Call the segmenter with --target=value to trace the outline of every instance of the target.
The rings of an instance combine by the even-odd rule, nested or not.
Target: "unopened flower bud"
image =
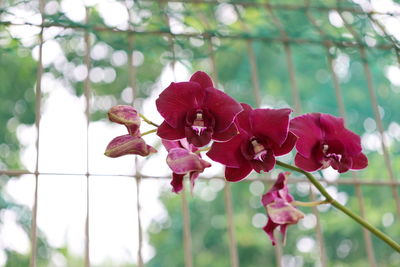
[[[147,156],[150,154],[157,152],[154,148],[146,144],[144,140],[140,137],[134,136],[127,134],[128,135],[119,136],[113,139],[108,145],[105,152],[105,155],[113,158],[123,156],[123,155],[134,154],[142,156]]]
[[[112,107],[108,112],[108,116],[110,120],[111,121],[116,123],[125,125],[128,129],[129,133],[132,135],[138,135],[139,131],[140,124],[141,122],[139,114],[133,107],[125,105],[119,105]]]

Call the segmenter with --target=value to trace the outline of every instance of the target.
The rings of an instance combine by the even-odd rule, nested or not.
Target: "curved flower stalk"
[[[398,252],[400,252],[400,245],[388,236],[359,216],[335,200],[327,191],[318,181],[312,174],[299,168],[283,162],[277,161],[277,165],[285,168],[291,170],[304,174],[309,181],[313,184],[322,195],[326,198],[324,202],[329,203],[336,208],[347,215],[352,219],[368,230],[391,247]]]
[[[157,109],[164,119],[163,123],[159,125],[149,120],[130,106],[116,106],[110,109],[108,115],[110,120],[126,126],[128,134],[114,138],[107,147],[105,154],[111,158],[129,154],[145,156],[157,152],[154,148],[146,144],[141,136],[157,131],[157,135],[162,138],[162,142],[168,152],[166,162],[173,172],[171,184],[173,192],[178,193],[182,190],[184,176],[188,174],[192,189],[199,174],[212,165],[200,157],[200,152],[210,149],[207,154],[211,159],[225,165],[225,179],[234,182],[242,180],[254,170],[259,173],[271,171],[276,165],[304,174],[326,199],[321,201],[305,203],[295,201],[288,191],[287,183],[288,173],[280,173],[275,184],[262,198],[262,203],[267,212],[268,221],[264,228],[273,244],[277,243],[272,231],[279,228],[285,242],[287,227],[298,222],[304,215],[296,206],[310,207],[324,203],[329,203],[370,231],[400,253],[400,245],[360,217],[333,199],[326,190],[310,172],[331,166],[340,173],[350,170],[364,169],[368,164],[368,159],[362,152],[360,137],[344,127],[343,119],[328,114],[318,113],[305,114],[290,120],[291,109],[254,109],[245,103],[240,104],[223,92],[215,88],[209,76],[203,72],[196,72],[188,82],[171,83],[160,95],[156,102]],[[295,146],[297,151],[294,162],[296,166],[277,161],[276,157],[289,153]],[[140,134],[140,118],[157,129]],[[214,141],[210,148],[198,149],[208,144],[212,140]]]
[[[130,154],[134,154],[142,156],[147,156],[158,151],[151,146],[147,145],[141,137],[140,130],[140,117],[137,111],[132,107],[130,106],[120,105],[112,107],[109,111],[108,114],[110,121],[120,124],[125,125],[128,131],[128,134],[116,137],[109,143],[104,154],[109,157],[113,158],[122,156]]]

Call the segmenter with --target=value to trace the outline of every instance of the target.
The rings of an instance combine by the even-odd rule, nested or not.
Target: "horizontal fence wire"
[[[97,177],[116,176],[132,178],[136,179],[136,211],[138,215],[138,239],[137,260],[138,266],[144,266],[142,254],[143,239],[141,222],[140,183],[143,179],[170,179],[170,176],[154,176],[141,174],[137,159],[135,159],[135,171],[132,175],[107,173],[89,173],[89,132],[91,92],[89,74],[84,81],[84,93],[86,101],[87,141],[86,173],[73,173],[39,172],[39,141],[42,93],[41,84],[43,73],[43,33],[47,28],[54,27],[83,31],[86,47],[84,60],[87,70],[91,68],[90,55],[90,32],[105,32],[128,35],[129,52],[134,51],[135,39],[144,36],[152,36],[167,37],[172,58],[170,64],[175,76],[175,64],[178,59],[174,47],[175,38],[184,38],[197,37],[205,40],[211,65],[213,81],[218,84],[218,70],[214,44],[215,39],[226,39],[236,41],[245,41],[249,63],[253,97],[257,107],[261,107],[260,76],[253,44],[257,41],[268,43],[277,43],[283,46],[293,106],[296,114],[301,114],[301,90],[296,80],[296,72],[293,58],[292,45],[318,45],[325,48],[326,66],[331,76],[339,114],[345,119],[346,111],[341,85],[334,67],[334,56],[331,52],[331,48],[356,48],[360,54],[371,105],[380,136],[384,159],[389,178],[372,177],[367,180],[361,180],[355,175],[350,178],[333,180],[319,179],[327,185],[349,185],[354,186],[361,216],[365,218],[364,199],[361,186],[383,186],[391,188],[398,216],[400,216],[400,198],[397,190],[400,185],[400,180],[395,175],[384,137],[385,130],[379,113],[377,97],[367,56],[369,50],[393,51],[400,65],[400,41],[387,32],[385,27],[377,20],[376,15],[400,18],[400,12],[383,12],[343,6],[343,1],[338,0],[335,6],[316,5],[307,0],[302,4],[278,4],[244,1],[223,2],[234,6],[242,32],[238,33],[222,33],[211,27],[206,16],[201,11],[196,15],[208,31],[191,33],[192,32],[175,33],[171,31],[170,19],[165,11],[166,29],[144,30],[134,27],[128,5],[129,23],[128,30],[99,25],[90,25],[89,8],[86,8],[86,22],[82,24],[55,21],[44,13],[45,0],[39,0],[39,10],[42,17],[40,25],[27,22],[19,23],[1,20],[0,26],[34,26],[40,28],[38,65],[36,91],[36,118],[35,123],[37,131],[36,144],[36,162],[35,171],[21,170],[0,170],[0,175],[14,176],[35,175],[35,186],[34,201],[32,211],[31,248],[30,267],[36,267],[37,258],[37,221],[39,176],[45,175],[58,176],[72,175],[86,177],[87,185],[86,197],[85,252],[85,266],[90,267],[89,188],[89,181]],[[321,38],[317,39],[289,36],[279,18],[275,13],[277,10],[302,12]],[[279,32],[279,36],[268,36],[251,34],[250,27],[241,15],[239,7],[251,7],[263,9],[271,16],[272,22]],[[343,12],[368,16],[369,20],[382,31],[387,42],[370,46],[365,43],[351,24],[347,22]],[[352,40],[343,40],[332,37],[319,25],[312,11],[328,12],[333,11],[338,13],[348,31],[352,36]],[[239,267],[239,259],[235,235],[234,210],[230,185],[225,183],[224,202],[229,223],[227,229],[231,266]],[[194,266],[190,225],[190,212],[185,188],[182,193],[183,235],[185,246],[185,266],[190,267]],[[318,242],[321,266],[329,266],[325,246],[319,212],[315,207],[312,211],[316,217],[316,235]],[[166,9],[167,4],[173,2],[194,5],[220,5],[222,2],[213,0],[203,1],[194,0],[164,1],[147,0],[139,2],[158,3],[161,11]],[[363,228],[363,234],[368,261],[371,267],[377,266],[370,233]],[[134,100],[137,93],[136,78],[136,70],[130,56],[128,62],[129,82]],[[276,180],[266,174],[244,180],[246,182],[261,181],[269,184]],[[279,243],[276,249],[276,265],[281,267],[284,250]],[[289,177],[289,183],[309,183],[305,177],[300,176],[294,179]],[[310,188],[310,196],[313,201],[316,197]],[[7,10],[7,6],[2,4],[0,12]],[[220,176],[215,176],[211,179],[226,179]],[[205,180],[210,179],[200,175],[199,179]]]
[[[371,180],[363,180],[351,178],[347,178],[334,180],[327,180],[323,178],[319,179],[322,183],[326,184],[339,185],[341,184],[346,185],[358,184],[368,186],[400,186],[400,181],[389,181],[382,178],[373,178],[372,176]],[[35,174],[46,176],[86,176],[86,173],[73,173],[65,172],[61,173],[53,172],[34,172],[15,170],[0,170],[0,175],[7,175],[16,177],[24,175],[37,175]],[[103,177],[107,176],[112,177],[119,177],[136,178],[135,174],[102,173],[90,173],[89,176],[94,177]],[[256,177],[250,177],[242,181],[245,182],[259,181],[272,182],[276,180],[265,175],[261,175]],[[147,175],[141,174],[140,177],[144,179],[171,179],[171,176],[167,176]],[[300,176],[292,179],[288,178],[291,183],[309,182],[304,176]],[[222,176],[217,176],[209,177],[199,176],[198,179],[210,180],[211,179],[226,179]]]
[[[130,30],[123,30],[115,28],[100,26],[89,26],[82,24],[64,24],[55,22],[51,23],[36,24],[27,22],[23,23],[16,23],[5,21],[0,21],[0,25],[7,26],[31,26],[48,28],[53,27],[59,27],[69,29],[81,30],[83,31],[87,30],[91,32],[105,32],[120,33],[127,34],[125,33],[134,34],[140,36],[156,36],[179,37],[183,37],[187,38],[194,37],[207,39],[216,38],[234,40],[248,40],[278,43],[288,43],[302,45],[320,45],[324,46],[328,44],[339,48],[364,47],[368,47],[368,45],[363,43],[358,43],[354,41],[350,41],[342,40],[344,41],[332,40],[317,40],[304,38],[292,37],[283,38],[279,37],[253,36],[246,33],[242,34],[220,34],[215,32],[197,33],[175,33],[165,30],[150,30],[146,31]],[[393,45],[389,44],[378,44],[373,47],[374,50],[393,50]]]

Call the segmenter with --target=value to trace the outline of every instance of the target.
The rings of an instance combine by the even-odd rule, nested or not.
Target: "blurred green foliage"
[[[327,36],[321,36],[305,15],[305,8],[275,8],[272,13],[262,6],[237,6],[240,15],[229,25],[217,17],[222,8],[234,8],[225,4],[164,3],[155,1],[136,1],[131,9],[136,18],[131,25],[138,33],[131,35],[123,31],[97,30],[109,27],[95,7],[90,8],[90,19],[87,25],[72,20],[59,9],[46,17],[47,23],[75,27],[62,30],[53,38],[61,46],[66,62],[74,68],[84,64],[82,42],[85,28],[92,38],[92,48],[100,44],[107,47],[107,55],[100,59],[92,58],[92,68],[111,69],[115,72],[115,79],[90,83],[95,98],[91,116],[92,121],[104,119],[106,110],[113,105],[132,102],[125,94],[130,80],[126,59],[122,64],[113,62],[112,57],[117,52],[129,58],[132,54],[129,39],[137,56],[133,60],[136,67],[137,104],[150,95],[166,65],[177,61],[191,71],[202,70],[212,73],[211,55],[215,55],[219,86],[238,100],[255,106],[256,102],[252,94],[251,69],[247,45],[248,39],[255,54],[263,105],[278,108],[292,105],[291,86],[283,43],[276,40],[282,37],[281,27],[292,40],[302,39],[310,41],[304,44],[290,43],[296,79],[300,94],[303,112],[324,112],[339,115],[334,87],[327,63],[327,50],[321,42],[327,38],[335,42],[355,42],[346,26],[336,27],[331,24],[329,10],[310,8],[310,12]],[[5,23],[0,23],[1,52],[0,57],[0,169],[23,169],[19,158],[22,147],[17,137],[17,129],[20,124],[33,124],[35,120],[35,89],[37,65],[30,52],[38,43],[26,46],[13,34]],[[196,191],[190,201],[191,225],[195,266],[230,266],[227,227],[222,189],[212,200],[203,200],[200,193],[209,186],[209,181],[198,181]],[[362,37],[361,41],[367,48],[367,59],[369,63],[385,129],[392,123],[399,123],[400,90],[384,76],[387,66],[398,64],[392,50],[377,49],[380,44],[391,44],[386,36],[378,34],[366,14],[346,12],[352,28]],[[232,184],[236,236],[241,266],[274,266],[276,261],[274,248],[262,230],[252,226],[253,215],[265,212],[260,203],[260,196],[249,192],[249,183]],[[365,119],[374,117],[368,92],[364,67],[358,47],[333,47],[328,50],[335,59],[346,108],[347,124],[355,133],[379,136],[376,129],[365,129]],[[321,220],[325,249],[330,266],[368,266],[362,229],[343,214],[330,208],[321,212]],[[148,232],[150,244],[155,248],[155,256],[148,262],[147,266],[184,266],[183,253],[181,203],[180,197],[171,194],[168,187],[160,196],[168,212],[168,220],[154,220]],[[390,188],[381,186],[362,186],[368,220],[396,240],[400,239],[398,221]],[[294,261],[296,266],[318,266],[318,242],[307,252],[298,243],[306,238],[316,241],[315,227],[308,228],[299,225],[289,227],[287,244],[283,251],[287,261]],[[368,169],[358,173],[360,179],[387,179],[386,165],[379,149],[367,149],[370,165]],[[45,66],[45,71],[66,84],[78,96],[83,94],[83,80],[71,75],[70,70],[52,63]],[[8,200],[4,189],[9,177],[1,176],[0,210],[13,209],[20,217],[17,222],[29,233],[30,211],[25,207],[15,204]],[[400,266],[400,257],[380,241],[373,238],[374,251],[379,266]],[[345,197],[349,209],[359,212],[354,185],[331,186]],[[391,135],[392,144],[389,148],[395,173],[400,173],[400,141]],[[28,266],[28,257],[11,250],[6,252],[8,257],[7,266]],[[174,19],[184,29],[190,33],[204,33],[207,38],[179,35],[179,29],[169,29],[167,16]],[[66,257],[70,267],[84,264],[81,258],[71,254],[66,247],[57,251]],[[48,266],[50,251],[43,236],[40,242],[43,253],[39,254],[40,266]],[[295,197],[300,200],[309,201],[309,193],[295,183],[291,188]],[[337,5],[337,1],[313,0],[309,4],[322,7]],[[27,1],[6,1],[6,7],[26,8]],[[360,9],[356,4],[350,1],[339,1],[340,5]],[[382,215],[393,216],[393,223],[384,226]],[[275,1],[270,4],[293,5],[293,1]],[[366,45],[365,36],[372,38],[377,45]],[[99,96],[110,100],[105,104],[96,103]],[[6,8],[0,10],[3,17],[8,12]],[[167,37],[170,31],[178,33],[172,37]],[[307,214],[312,214],[310,209],[301,209]],[[340,179],[352,177],[346,173]],[[114,266],[112,262],[103,266]],[[243,27],[240,18],[247,27]]]

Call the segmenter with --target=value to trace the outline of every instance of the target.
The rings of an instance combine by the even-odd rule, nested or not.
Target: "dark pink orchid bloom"
[[[343,119],[328,114],[316,113],[310,113],[294,118],[290,123],[290,129],[298,138],[296,145],[297,153],[295,159],[295,165],[306,171],[314,171],[331,166],[340,173],[346,172],[350,169],[364,169],[368,164],[368,158],[361,152],[362,148],[359,136],[345,128]]]
[[[106,156],[114,158],[130,154],[134,154],[142,156],[148,156],[149,154],[157,152],[154,148],[146,144],[144,140],[140,137],[140,117],[136,110],[132,106],[119,105],[113,107],[109,110],[108,115],[110,121],[115,122],[119,124],[125,125],[128,130],[128,134],[116,137],[109,143],[106,149],[105,154]]]
[[[233,182],[238,181],[246,177],[253,169],[259,173],[262,171],[269,172],[274,166],[276,161],[275,156],[283,155],[291,151],[296,141],[296,137],[288,131],[290,109],[252,109],[249,105],[241,103],[244,110],[236,117],[236,124],[240,133],[227,142],[218,143],[214,142],[210,150],[207,154],[211,159],[226,165],[225,174],[226,179]]]
[[[268,219],[267,223],[263,229],[268,235],[271,240],[273,245],[277,244],[273,233],[276,228],[280,226],[280,231],[283,237],[283,244],[285,243],[287,226],[292,224],[296,224],[300,219],[304,218],[304,214],[290,203],[294,201],[294,197],[289,194],[287,184],[287,177],[290,173],[288,172],[278,174],[278,178],[273,186],[267,193],[263,195],[262,200],[262,205],[266,208]]]
[[[187,138],[188,142],[198,147],[202,147],[209,143],[211,139],[219,141],[227,141],[237,134],[237,130],[233,122],[236,116],[242,109],[239,103],[223,92],[214,88],[211,78],[205,73],[198,71],[191,78],[189,82],[185,82],[173,83],[162,92],[156,102],[157,109],[165,120],[158,129],[157,133],[161,138],[169,140],[175,140]]]
[[[191,183],[191,188],[195,187],[194,186],[195,180],[199,175],[206,168],[211,167],[210,163],[202,159],[199,153],[194,153],[199,150],[194,146],[188,143],[186,139],[182,139],[177,141],[171,141],[162,139],[162,142],[168,152],[167,163],[173,172],[173,178],[171,184],[173,188],[172,191],[178,194],[183,188],[183,179],[185,174],[189,174],[190,179]]]

